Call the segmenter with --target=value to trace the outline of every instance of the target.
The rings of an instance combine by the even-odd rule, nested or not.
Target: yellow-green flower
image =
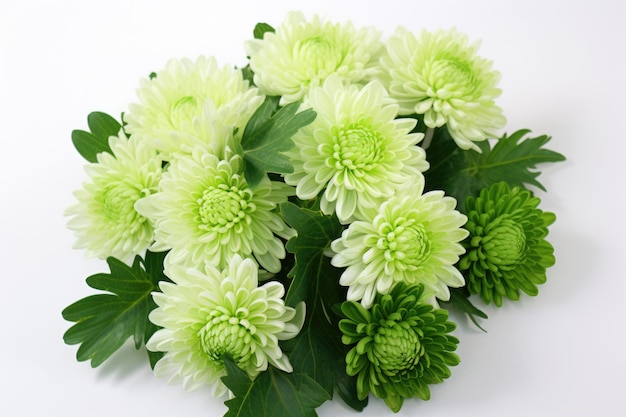
[[[226,374],[223,361],[224,355],[230,356],[238,366],[252,377],[267,369],[268,363],[288,373],[293,370],[288,358],[279,347],[278,341],[291,339],[299,333],[304,320],[304,304],[295,309],[287,306],[283,302],[284,290],[282,284],[272,281],[258,287],[258,269],[253,261],[234,255],[227,267],[221,270],[207,265],[204,271],[166,262],[165,273],[174,283],[160,282],[161,292],[152,294],[158,307],[150,313],[149,318],[155,325],[162,327],[151,338],[146,345],[149,350],[166,353],[157,363],[154,370],[157,376],[168,376],[171,382],[181,383],[186,390],[193,390],[209,385],[215,395],[222,395],[227,391],[220,378]]]
[[[250,58],[250,66],[254,73],[254,82],[265,95],[281,95],[281,105],[301,100],[309,89],[320,86],[327,77],[334,74],[350,82],[360,82],[369,80],[378,73],[378,60],[383,50],[379,32],[371,28],[356,29],[349,21],[343,24],[328,22],[315,15],[309,22],[302,13],[292,12],[287,17],[284,23],[273,32],[266,32],[263,39],[249,40],[245,45],[246,52]]]
[[[365,399],[371,393],[380,398],[395,412],[399,412],[405,398],[418,397],[427,401],[430,397],[429,384],[440,383],[451,375],[449,367],[457,365],[460,358],[454,353],[458,344],[458,339],[449,334],[455,329],[456,325],[448,320],[447,310],[433,308],[424,295],[422,285],[407,285],[399,282],[387,295],[377,295],[372,307],[368,310],[359,304],[349,301],[342,303],[341,310],[346,318],[340,321],[339,327],[343,334],[342,339],[344,344],[352,346],[346,357],[347,373],[357,377],[357,394],[360,399]]]
[[[180,151],[188,153],[196,142],[204,142],[210,145],[215,135],[198,135],[199,128],[193,125],[196,118],[204,119],[203,124],[217,122],[219,126],[231,131],[237,127],[242,133],[245,125],[253,113],[264,100],[256,88],[251,88],[240,71],[228,66],[219,67],[215,58],[202,56],[195,61],[187,59],[170,60],[164,69],[158,72],[154,78],[141,80],[140,87],[137,91],[140,103],[131,104],[125,118],[129,132],[138,133],[155,141],[167,160],[171,159],[171,155]]]
[[[422,186],[409,184],[376,209],[369,210],[363,219],[353,222],[331,245],[334,255],[331,262],[334,266],[346,268],[340,279],[340,284],[348,287],[347,300],[360,301],[366,308],[371,306],[376,295],[388,293],[395,284],[401,282],[412,284],[420,283],[424,285],[426,296],[434,296],[442,300],[449,300],[449,287],[462,287],[465,282],[463,276],[454,266],[464,250],[460,243],[469,233],[462,227],[466,220],[465,216],[455,210],[456,202],[455,198],[444,196],[443,191],[431,191],[422,195]]]
[[[459,267],[467,278],[467,286],[471,293],[479,294],[484,302],[501,306],[504,297],[518,301],[521,291],[534,297],[538,292],[537,285],[546,282],[546,269],[555,263],[552,245],[545,239],[548,234],[548,227],[557,219],[553,212],[545,212],[538,208],[540,200],[529,191],[519,187],[510,188],[504,181],[482,190],[477,198],[468,198],[466,204],[468,219],[466,227],[470,234],[466,242],[467,252],[459,263]]]
[[[131,261],[135,256],[144,252],[153,241],[154,229],[149,220],[137,212],[134,207],[135,202],[156,192],[162,175],[161,160],[152,144],[137,136],[127,138],[121,130],[119,136],[109,138],[109,145],[113,154],[105,152],[98,154],[96,163],[91,163],[84,168],[91,180],[74,193],[78,202],[67,209],[65,214],[72,217],[67,224],[68,228],[74,231],[77,238],[75,248],[85,248],[87,256],[95,256],[103,259],[112,256],[125,262]]]
[[[497,86],[500,76],[499,72],[492,70],[492,62],[476,55],[478,44],[468,44],[467,36],[454,30],[429,32],[424,30],[418,37],[404,28],[399,27],[387,43],[387,51],[380,63],[386,72],[383,77],[392,97],[398,100],[400,107],[400,114],[414,114],[423,115],[424,123],[430,128],[446,126],[451,136],[461,149],[480,149],[474,142],[483,140],[489,137],[496,137],[497,130],[504,126],[505,120],[501,108],[496,105],[494,99],[500,95],[501,91]]]
[[[423,182],[422,172],[428,168],[424,151],[416,145],[424,135],[410,133],[416,123],[414,119],[396,119],[398,106],[386,99],[386,93],[380,82],[372,82],[361,88],[354,85],[345,86],[339,78],[333,76],[327,79],[323,86],[311,90],[309,97],[304,101],[303,106],[313,108],[317,114],[316,119],[293,136],[294,148],[286,153],[293,163],[294,172],[286,175],[285,180],[288,184],[295,185],[297,197],[305,200],[315,198],[323,191],[320,202],[322,211],[326,214],[336,213],[341,222],[347,223],[367,207],[377,207],[386,199],[392,196],[397,188],[410,181],[417,186]]]
[[[199,267],[205,263],[221,268],[227,266],[235,253],[247,257],[254,257],[263,268],[274,273],[281,270],[281,259],[285,258],[285,247],[279,236],[287,239],[295,234],[275,211],[277,205],[287,200],[293,189],[284,183],[271,181],[267,177],[253,189],[247,183],[242,171],[243,162],[240,156],[235,155],[223,160],[201,149],[196,149],[191,154],[174,159],[163,176],[158,192],[138,202],[136,209],[154,222],[156,229],[154,250],[171,250],[168,256],[171,262]]]

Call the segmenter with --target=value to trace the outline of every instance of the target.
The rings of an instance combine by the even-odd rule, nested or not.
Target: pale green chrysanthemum
[[[235,255],[227,267],[222,270],[207,265],[205,272],[175,264],[166,263],[165,273],[174,283],[160,282],[161,292],[154,293],[153,297],[158,307],[150,313],[149,318],[155,325],[162,327],[151,338],[146,345],[149,350],[166,353],[157,363],[154,370],[157,376],[170,376],[170,382],[181,383],[186,390],[194,390],[210,384],[214,395],[223,395],[227,390],[220,378],[226,374],[223,361],[224,355],[230,356],[236,364],[253,378],[270,364],[286,372],[292,372],[292,367],[288,358],[279,347],[278,341],[291,339],[298,334],[304,321],[304,303],[296,309],[284,305],[284,289],[281,283],[273,281],[258,287],[258,269],[253,261]]]
[[[478,43],[469,46],[467,36],[454,30],[429,32],[423,30],[419,38],[400,26],[387,43],[387,52],[380,62],[386,73],[383,77],[392,97],[398,100],[400,107],[400,114],[413,114],[424,115],[424,122],[430,129],[446,125],[451,136],[460,148],[481,151],[474,142],[483,140],[489,137],[495,137],[497,129],[503,127],[506,121],[501,108],[495,105],[494,99],[502,93],[496,86],[500,76],[499,72],[491,70],[492,62],[477,56]]]
[[[197,149],[202,149],[206,152],[211,153],[219,158],[224,158],[227,147],[234,150],[240,140],[240,135],[244,128],[243,126],[238,132],[237,136],[235,136],[233,127],[223,123],[220,119],[219,112],[215,107],[211,100],[207,100],[203,107],[186,128],[186,130],[170,132],[166,141],[157,140],[162,144],[167,143],[170,145],[160,146],[160,152],[165,160],[170,161],[176,158],[190,154]]]
[[[215,58],[202,56],[194,62],[188,59],[170,60],[162,71],[158,72],[154,79],[142,79],[140,87],[137,92],[141,104],[131,104],[125,116],[128,131],[141,134],[156,141],[160,151],[164,153],[167,159],[182,148],[184,152],[189,153],[189,146],[195,144],[185,140],[185,134],[195,136],[197,132],[193,125],[193,119],[206,117],[206,112],[211,113],[210,117],[229,130],[237,128],[241,131],[253,113],[263,101],[263,97],[259,95],[258,89],[250,87],[248,81],[243,79],[242,72],[227,65],[220,68]],[[179,135],[171,135],[173,131]]]
[[[435,308],[429,304],[422,285],[407,285],[399,282],[387,295],[377,295],[373,307],[368,310],[356,303],[348,301],[342,304],[341,309],[346,318],[340,321],[339,326],[343,334],[342,340],[344,344],[353,346],[346,356],[346,373],[357,377],[356,382],[357,395],[361,400],[366,399],[370,392],[383,400],[395,412],[399,412],[405,398],[418,397],[427,401],[430,397],[429,384],[440,383],[451,375],[449,367],[458,365],[460,359],[454,352],[459,342],[457,338],[449,334],[457,326],[448,320],[447,310]]]
[[[384,47],[380,39],[380,33],[372,28],[355,29],[351,22],[341,24],[324,21],[318,15],[307,21],[301,12],[290,12],[282,26],[277,27],[275,32],[265,32],[264,38],[247,41],[245,45],[246,52],[250,58],[250,66],[254,73],[254,82],[265,95],[281,95],[281,105],[301,100],[309,89],[319,86],[330,74],[335,74],[343,79],[353,83],[371,80],[379,71],[378,61]]]
[[[154,250],[171,250],[168,256],[171,262],[197,267],[205,263],[221,268],[227,265],[235,254],[255,258],[264,269],[275,273],[281,269],[280,259],[285,257],[285,246],[278,236],[287,239],[295,234],[274,210],[281,203],[294,191],[284,183],[271,181],[266,177],[254,190],[247,184],[242,171],[243,160],[237,154],[224,160],[197,148],[192,154],[174,159],[164,174],[157,193],[139,201],[136,206],[137,210],[155,222],[155,241]]]
[[[546,239],[548,228],[556,219],[555,213],[539,210],[540,199],[521,187],[510,188],[506,182],[500,182],[482,190],[477,198],[469,197],[466,203],[468,218],[466,227],[470,234],[466,241],[467,253],[460,259],[459,268],[467,278],[469,292],[479,294],[484,302],[501,306],[504,298],[518,301],[521,291],[532,296],[539,294],[537,286],[546,282],[546,269],[555,264],[554,249]]]
[[[397,194],[381,205],[379,209],[370,209],[365,218],[354,222],[343,232],[341,237],[332,242],[331,247],[335,254],[330,262],[336,267],[347,267],[340,277],[340,284],[348,287],[347,300],[360,301],[366,308],[371,305],[377,293],[386,294],[398,281],[409,284],[420,283],[424,285],[426,295],[449,300],[449,287],[462,287],[466,281],[454,265],[465,251],[460,243],[469,233],[462,227],[466,220],[464,215],[455,210],[456,199],[444,196],[443,191],[431,191],[422,195],[423,185],[410,185],[398,190]]]
[[[126,262],[132,260],[135,255],[144,253],[153,240],[154,230],[150,221],[135,210],[134,206],[135,202],[156,192],[162,175],[161,160],[153,146],[138,136],[127,138],[121,130],[118,137],[109,137],[109,145],[113,153],[103,152],[97,155],[97,162],[87,165],[85,169],[91,181],[84,184],[84,188],[73,193],[79,202],[66,209],[65,215],[73,217],[67,223],[68,228],[74,231],[77,237],[75,248],[85,248],[87,256],[94,256],[104,259],[111,256]]]
[[[323,86],[313,89],[302,107],[312,107],[317,113],[316,119],[293,136],[294,148],[286,153],[293,163],[295,172],[285,175],[285,182],[296,186],[296,195],[302,199],[312,199],[325,189],[320,201],[322,211],[327,214],[336,213],[341,222],[347,223],[366,207],[376,207],[385,199],[393,195],[398,187],[408,182],[418,184],[424,182],[422,172],[428,168],[424,150],[415,145],[423,138],[423,134],[410,134],[416,123],[415,119],[397,119],[397,105],[387,100],[384,88],[378,81],[371,82],[361,89],[354,85],[344,86],[338,77],[329,77]]]

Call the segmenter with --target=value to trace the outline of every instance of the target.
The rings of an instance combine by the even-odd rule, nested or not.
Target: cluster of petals
[[[275,273],[281,269],[281,259],[285,257],[285,248],[279,237],[287,239],[293,235],[293,230],[289,228],[275,211],[278,204],[287,200],[292,188],[280,182],[270,181],[267,177],[253,189],[248,184],[242,172],[242,158],[238,155],[232,155],[227,159],[221,159],[199,147],[192,154],[174,159],[170,164],[160,183],[158,192],[137,202],[136,207],[139,212],[153,221],[155,226],[155,243],[152,249],[158,251],[169,250],[168,257],[170,262],[197,267],[207,264],[220,268],[226,266],[236,254],[255,259],[265,270]]]
[[[299,333],[304,321],[304,304],[294,308],[284,305],[284,286],[274,280],[258,286],[258,268],[252,260],[235,255],[227,267],[220,269],[208,265],[201,270],[167,262],[165,272],[173,282],[162,282],[160,286],[161,292],[154,293],[153,297],[158,307],[150,313],[150,320],[161,328],[148,341],[147,348],[152,351],[166,353],[157,363],[154,370],[157,376],[168,377],[171,383],[180,383],[188,391],[208,386],[216,396],[224,394],[228,391],[220,379],[226,374],[223,359],[226,354],[252,378],[271,365],[286,372],[292,372],[292,366],[279,345],[278,341],[291,339]]]
[[[135,135],[129,138],[121,131],[118,136],[109,137],[109,143],[112,153],[104,152],[97,155],[97,162],[86,165],[85,170],[90,178],[89,182],[84,183],[82,188],[74,192],[77,202],[68,208],[64,214],[71,217],[67,224],[68,228],[74,231],[77,238],[74,247],[86,249],[86,255],[104,259],[111,256],[127,262],[137,255],[143,254],[153,241],[154,231],[152,224],[135,210],[134,205],[136,201],[156,192],[162,175],[161,160],[153,146]]]
[[[178,152],[189,153],[195,145],[203,144],[211,148],[216,146],[223,150],[222,137],[215,132],[213,121],[218,123],[217,132],[238,130],[242,132],[248,120],[263,100],[263,96],[243,78],[242,71],[227,65],[220,67],[214,57],[201,56],[194,61],[187,58],[170,60],[164,69],[155,74],[150,78],[142,79],[137,94],[140,102],[131,104],[125,116],[128,131],[134,134],[138,133],[154,141],[167,161]],[[207,132],[206,124],[213,129]]]
[[[315,16],[308,22],[301,12],[290,12],[283,24],[276,28],[275,32],[265,32],[263,39],[248,40],[245,45],[246,52],[250,59],[250,66],[254,73],[254,81],[263,94],[281,96],[281,105],[301,100],[310,89],[320,86],[332,74],[352,83],[368,81],[379,73],[378,61],[385,47],[380,39],[380,32],[370,28],[356,29],[350,21],[343,24],[334,23]]]
[[[348,287],[347,300],[360,301],[366,308],[370,306],[377,294],[386,294],[399,282],[424,285],[425,295],[443,300],[449,300],[449,287],[462,287],[466,282],[454,265],[465,251],[460,243],[469,233],[461,227],[466,223],[466,216],[455,210],[456,199],[446,196],[440,191],[432,191],[422,194],[422,186],[409,184],[378,208],[369,210],[364,218],[350,224],[341,237],[332,242],[331,247],[334,254],[331,261],[334,266],[346,268],[340,279],[340,284]]]
[[[424,30],[417,36],[403,27],[399,27],[387,43],[387,50],[380,63],[384,71],[383,79],[392,97],[396,99],[400,106],[400,114],[412,114],[423,115],[424,123],[430,128],[446,126],[451,136],[460,148],[479,150],[475,142],[484,140],[489,137],[496,137],[497,130],[503,127],[506,121],[501,108],[495,104],[495,98],[501,94],[501,90],[496,87],[501,75],[492,69],[492,62],[476,55],[478,44],[469,45],[467,36],[453,29],[430,32]]]
[[[546,239],[549,227],[556,219],[555,213],[539,209],[540,199],[527,190],[520,187],[511,187],[504,181],[483,189],[477,197],[467,198],[466,207],[468,218],[466,228],[469,232],[469,237],[465,243],[468,252],[459,261],[459,268],[467,278],[469,292],[478,294],[486,304],[493,302],[497,306],[501,306],[504,299],[518,300],[521,292],[534,296],[538,294],[538,285],[546,282],[546,269],[555,263],[554,248]]]
[[[424,136],[420,133],[411,133],[416,123],[415,119],[397,118],[398,105],[387,99],[384,87],[376,80],[362,87],[346,85],[337,77],[329,77],[321,87],[312,90],[302,106],[312,108],[318,113],[315,121],[301,129],[293,138],[295,146],[288,154],[294,166],[294,172],[286,175],[284,180],[291,185],[296,185],[296,195],[303,200],[315,198],[323,191],[320,202],[321,210],[326,214],[336,213],[341,222],[348,223],[367,207],[375,207],[392,195],[399,186],[407,182],[423,183],[423,173],[428,167],[423,149],[416,145]]]
[[[346,370],[349,375],[356,377],[356,391],[359,399],[365,399],[372,393],[383,400],[392,411],[397,412],[401,409],[405,398],[418,397],[428,401],[430,397],[429,385],[439,383],[451,375],[449,367],[458,365],[459,357],[454,352],[458,344],[458,339],[450,334],[455,328],[455,324],[448,320],[447,310],[435,308],[428,301],[424,294],[424,287],[420,284],[408,285],[404,283],[398,283],[389,294],[377,295],[371,308],[367,309],[357,303],[349,301],[342,303],[341,310],[344,317],[339,324],[342,334],[342,342],[352,347],[346,356]]]

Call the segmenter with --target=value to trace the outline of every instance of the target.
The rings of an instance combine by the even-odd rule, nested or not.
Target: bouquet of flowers
[[[153,371],[188,390],[205,389],[218,396],[228,393],[226,416],[316,416],[315,409],[337,393],[348,406],[362,411],[371,393],[397,412],[408,398],[430,399],[429,385],[443,382],[459,362],[449,308],[467,315],[478,327],[487,316],[474,303],[501,305],[537,293],[555,259],[546,235],[556,216],[539,208],[540,200],[529,187],[539,188],[537,164],[564,160],[563,155],[544,148],[549,136],[530,137],[527,129],[497,138],[506,121],[497,104],[499,75],[490,61],[477,55],[478,45],[454,29],[415,33],[400,27],[384,42],[380,31],[291,12],[279,27],[259,23],[245,46],[245,67],[220,66],[214,57],[174,60],[141,81],[136,102],[117,120],[99,111],[88,115],[89,131],[74,130],[71,139],[85,160],[89,181],[75,193],[76,203],[67,209],[68,225],[87,255],[106,259],[110,271],[89,276],[86,284],[100,292],[68,305],[62,316],[73,324],[63,337],[67,344],[79,344],[77,359],[98,367],[131,337],[137,349],[145,347]]]

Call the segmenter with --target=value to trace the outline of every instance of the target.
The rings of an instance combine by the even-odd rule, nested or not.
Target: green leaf
[[[254,73],[251,68],[249,64],[244,67],[240,69],[242,73],[243,80],[247,80],[250,86],[255,86],[254,79]]]
[[[341,342],[341,333],[338,327],[339,317],[332,311],[334,306],[345,300],[345,288],[339,285],[339,277],[342,271],[330,265],[330,258],[324,254],[332,241],[340,236],[343,228],[335,216],[325,216],[321,212],[298,207],[292,203],[283,203],[280,207],[282,215],[286,222],[297,231],[297,236],[289,240],[286,246],[287,250],[295,255],[295,265],[289,273],[292,281],[286,297],[286,304],[294,306],[304,300],[307,307],[307,316],[303,328],[297,337],[282,344],[288,353],[295,370],[311,376],[332,397],[335,390],[350,407],[360,411],[367,405],[367,401],[359,400],[356,389],[356,379],[346,374],[345,355],[348,349]]]
[[[254,381],[229,358],[224,358],[227,375],[221,379],[236,397],[224,402],[228,409],[224,417],[313,417],[317,416],[315,409],[330,398],[326,391],[307,375],[296,373],[285,373],[271,366],[256,377]]]
[[[93,112],[88,115],[88,125],[91,132],[95,137],[108,140],[109,136],[117,136],[122,128],[121,124],[112,117],[102,112]]]
[[[158,254],[147,252],[145,261],[137,256],[131,267],[111,256],[107,260],[110,270],[109,274],[101,273],[87,277],[87,283],[90,287],[107,292],[86,297],[65,308],[62,313],[64,319],[76,323],[65,332],[64,340],[68,345],[80,344],[76,357],[80,361],[91,360],[91,366],[96,367],[100,365],[122,346],[127,339],[132,337],[136,348],[139,349],[157,329],[148,319],[149,312],[156,307],[152,299],[151,292],[158,290],[158,282],[168,279],[163,275],[162,261],[165,253]],[[148,354],[151,364],[155,363],[159,356]]]
[[[340,299],[339,293],[333,291],[326,294],[320,293],[320,285],[332,283],[337,284],[333,280],[327,278],[338,274],[340,271],[330,265],[330,259],[323,254],[329,247],[331,242],[340,236],[343,229],[336,216],[327,216],[318,211],[301,208],[291,202],[285,202],[280,205],[281,214],[285,221],[297,231],[297,235],[289,240],[285,246],[288,251],[295,254],[296,265],[288,274],[293,280],[286,297],[286,304],[295,306],[302,301],[319,296],[321,298],[329,297],[333,302]],[[333,303],[324,303],[331,306]]]
[[[278,109],[279,97],[267,97],[263,104],[257,109],[246,126],[241,142],[241,150],[245,163],[245,177],[251,187],[256,186],[267,173],[288,173],[293,172],[293,167],[289,159],[281,153],[293,147],[292,136],[301,128],[311,123],[317,115],[311,108],[298,113],[299,103],[292,103]]]
[[[475,307],[469,299],[470,294],[465,287],[461,288],[450,288],[450,298],[448,302],[440,301],[441,306],[450,306],[467,315],[472,322],[485,333],[486,331],[478,322],[477,318],[488,319],[487,314]]]
[[[427,150],[427,157],[432,166],[425,174],[427,190],[439,189],[456,198],[459,205],[459,209],[463,210],[466,197],[471,196],[477,196],[481,189],[488,187],[496,182],[505,181],[512,187],[519,186],[525,188],[530,185],[546,190],[537,179],[540,173],[534,168],[541,163],[564,161],[565,157],[559,153],[542,148],[551,138],[545,135],[533,138],[525,138],[530,130],[520,130],[509,136],[505,135],[497,141],[492,149],[488,141],[483,141],[477,143],[483,153],[470,150],[466,151],[458,148],[449,135],[446,128],[441,128],[436,130],[431,146]]]
[[[266,32],[270,32],[274,33],[275,29],[270,25],[266,23],[258,23],[255,27],[253,33],[255,39],[263,39],[264,35]]]
[[[117,136],[122,128],[122,125],[109,115],[101,112],[93,112],[88,115],[88,125],[91,131],[90,133],[82,130],[74,130],[71,135],[73,144],[81,156],[90,162],[97,162],[97,154],[103,152],[112,153],[108,142],[109,136]]]
[[[161,281],[172,282],[164,273],[164,259],[168,252],[153,252],[147,251],[144,262],[145,270],[150,278],[155,289],[155,291],[159,290],[159,284]],[[149,320],[146,320],[146,328],[144,336],[144,346],[150,338],[160,327],[156,325]],[[165,352],[154,352],[146,349],[151,368],[153,369],[157,362],[164,356]],[[149,312],[158,307],[151,296],[150,296],[148,300],[149,306]]]

